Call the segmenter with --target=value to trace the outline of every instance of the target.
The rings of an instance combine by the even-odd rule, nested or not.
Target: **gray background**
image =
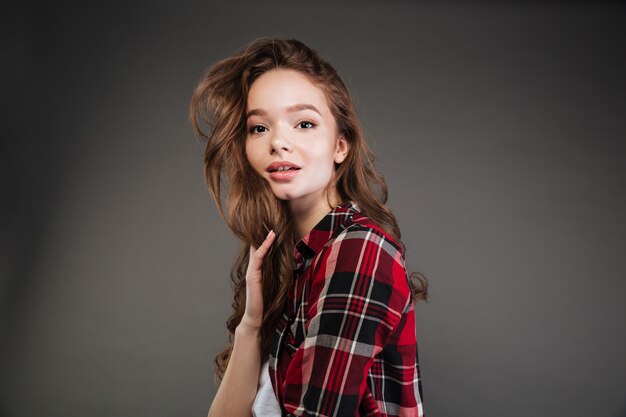
[[[379,167],[390,185],[390,205],[397,215],[408,251],[408,265],[430,277],[431,300],[417,305],[417,326],[427,416],[626,416],[625,256],[626,230],[625,60],[625,7],[610,3],[528,3],[298,2],[240,2],[227,5],[205,1],[177,6],[70,3],[14,6],[4,17],[3,66],[3,228],[2,235],[0,416],[203,416],[217,388],[212,380],[212,358],[225,342],[224,322],[230,310],[231,296],[227,277],[237,244],[219,218],[202,179],[202,145],[194,139],[185,114],[192,89],[203,68],[262,34],[295,37],[317,49],[338,68],[352,92]]]

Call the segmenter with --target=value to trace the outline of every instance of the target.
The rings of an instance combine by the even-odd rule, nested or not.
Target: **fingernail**
[[[269,231],[266,237],[266,239],[270,237],[270,235],[273,233],[273,229]]]

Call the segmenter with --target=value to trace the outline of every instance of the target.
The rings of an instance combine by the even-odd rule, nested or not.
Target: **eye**
[[[263,126],[261,125],[256,125],[254,126],[253,126],[248,130],[250,134],[253,134],[262,133],[268,130]]]
[[[311,122],[307,121],[303,121],[298,124],[299,129],[300,128],[306,129],[310,129],[314,127],[316,125]]]

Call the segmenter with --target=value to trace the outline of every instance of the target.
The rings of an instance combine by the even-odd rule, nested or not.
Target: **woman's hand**
[[[235,330],[235,335],[229,360],[225,373],[209,411],[208,417],[237,416],[250,417],[258,386],[259,372],[261,368],[261,339],[260,332],[263,316],[262,269],[263,260],[275,239],[275,233],[271,230],[257,250],[253,245],[249,249],[249,257],[246,275],[246,301],[245,310],[241,321]]]
[[[262,276],[261,268],[263,260],[275,238],[275,234],[272,229],[268,234],[263,242],[258,249],[250,246],[249,260],[246,275],[246,302],[245,311],[240,324],[255,332],[259,332],[262,324],[263,314]]]

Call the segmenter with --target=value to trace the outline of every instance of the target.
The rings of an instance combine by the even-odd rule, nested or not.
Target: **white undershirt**
[[[261,367],[257,392],[255,400],[252,407],[252,413],[253,417],[281,417],[281,410],[272,386],[269,376],[269,366],[267,360]]]

